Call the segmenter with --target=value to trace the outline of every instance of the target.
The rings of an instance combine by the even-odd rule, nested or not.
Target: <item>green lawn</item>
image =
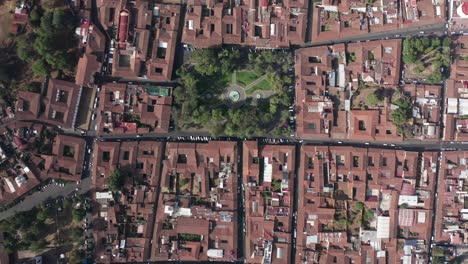
[[[238,71],[237,74],[237,82],[239,85],[244,87],[248,85],[260,77],[259,75],[252,71]]]
[[[272,87],[270,83],[266,78],[251,88],[245,91],[249,95],[254,93],[254,92],[258,90],[267,91],[271,91],[272,89]]]
[[[231,84],[232,80],[232,73],[227,74],[223,75],[223,81],[229,86]]]

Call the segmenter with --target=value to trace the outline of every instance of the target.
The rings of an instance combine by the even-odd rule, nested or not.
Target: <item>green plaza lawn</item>
[[[261,75],[259,75],[253,71],[237,71],[236,73],[237,79],[237,83],[241,86],[245,87],[257,79],[261,77]]]
[[[272,86],[269,80],[268,79],[264,79],[249,89],[245,92],[249,95],[254,93],[254,92],[258,90],[265,91],[270,91],[272,90]]]

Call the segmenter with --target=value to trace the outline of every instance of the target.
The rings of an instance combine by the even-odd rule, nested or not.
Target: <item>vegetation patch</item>
[[[113,192],[116,192],[120,190],[123,186],[124,182],[124,178],[125,176],[118,170],[113,170],[107,181],[108,188]]]
[[[237,83],[241,86],[245,87],[247,86],[260,77],[256,72],[252,71],[237,71],[236,73],[237,79]]]
[[[196,234],[183,234],[185,233],[177,235],[179,236],[179,240],[191,242],[200,242],[201,240],[201,236]]]
[[[4,237],[3,243],[6,253],[13,254],[19,251],[28,250],[38,255],[49,254],[50,247],[54,247],[53,254],[67,254],[69,257],[69,263],[82,263],[84,257],[84,253],[82,245],[84,244],[84,233],[80,223],[86,213],[84,206],[84,199],[80,195],[73,198],[66,198],[63,200],[48,200],[42,204],[28,211],[20,212],[11,217],[4,220],[0,221],[0,229],[3,233]]]
[[[401,134],[405,134],[405,130],[406,124],[411,117],[411,114],[412,104],[409,98],[402,95],[397,99],[392,101],[393,104],[398,107],[397,109],[393,110],[391,114],[391,118],[392,122],[396,125],[399,133]]]
[[[272,86],[270,80],[267,78],[266,78],[256,84],[246,91],[247,94],[252,94],[256,91],[270,91],[272,90]]]
[[[451,39],[448,37],[441,38],[435,37],[431,38],[425,37],[421,38],[419,37],[404,39],[403,52],[403,60],[406,65],[406,69],[405,78],[410,79],[423,79],[430,83],[439,83],[446,79],[451,61],[450,53],[451,49]]]
[[[182,66],[177,72],[181,80],[181,85],[174,90],[176,125],[179,130],[192,130],[196,129],[207,130],[215,137],[222,135],[245,137],[262,136],[268,133],[280,124],[287,123],[288,113],[287,107],[291,104],[291,98],[286,88],[292,81],[288,74],[289,69],[293,66],[293,59],[290,54],[273,51],[263,51],[256,53],[243,53],[237,50],[233,51],[214,49],[205,49],[196,51],[191,54],[190,63]],[[237,76],[237,82],[247,85],[259,77],[266,75],[267,82],[260,82],[248,90],[269,89],[274,95],[266,99],[255,101],[250,97],[238,99],[244,104],[240,107],[232,107],[224,102],[223,94],[232,83],[232,74],[235,70],[241,74]],[[206,94],[210,94],[210,100],[207,100]]]
[[[55,78],[63,79],[73,81],[75,73],[75,67],[78,60],[77,36],[75,34],[75,30],[79,22],[78,16],[73,15],[65,2],[52,3],[51,1],[41,1],[41,3],[35,2],[29,15],[27,23],[17,36],[5,32],[6,30],[10,31],[11,27],[11,19],[13,15],[9,13],[1,17],[0,40],[4,39],[6,33],[7,41],[2,41],[0,48],[0,96],[8,105],[12,106],[15,99],[17,91],[22,90],[36,92],[41,88],[35,84],[42,81],[44,76],[51,75]],[[0,15],[10,3],[14,5],[15,1],[5,3],[1,8]]]

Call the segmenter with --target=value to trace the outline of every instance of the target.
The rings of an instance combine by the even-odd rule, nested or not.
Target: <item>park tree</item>
[[[431,39],[430,39],[427,37],[423,37],[421,41],[423,46],[426,47],[431,46]]]
[[[32,83],[27,83],[22,86],[22,90],[37,93],[41,92],[40,91],[41,86],[39,82],[30,82]]]
[[[422,62],[418,61],[417,63],[416,61],[416,67],[414,68],[414,72],[417,73],[422,73],[425,69],[424,64]]]
[[[65,52],[63,51],[59,51],[52,54],[47,54],[46,57],[45,57],[48,64],[53,69],[65,69],[69,67],[69,64],[67,60],[67,56]]]
[[[34,48],[38,55],[45,57],[49,55],[53,52],[53,41],[54,41],[51,36],[47,35],[48,33],[44,35],[38,35],[34,41]]]
[[[54,28],[59,29],[66,25],[66,17],[65,19],[66,13],[64,9],[62,9],[58,8],[53,11],[52,20],[52,26],[53,24]]]
[[[53,17],[53,13],[51,12],[45,12],[41,18],[40,27],[38,33],[39,35],[43,35],[50,34],[52,33],[51,29],[53,29],[53,23],[52,25]]]
[[[279,103],[279,100],[277,96],[273,96],[275,97],[270,98],[269,104],[270,102],[270,106],[269,110],[270,114],[275,114],[277,111]]]
[[[47,220],[51,215],[51,210],[47,207],[41,207],[41,209],[37,212],[36,217],[38,220],[43,221]]]
[[[224,114],[222,110],[223,109],[217,108],[212,110],[212,119],[217,122],[222,121],[224,118]]]
[[[218,58],[220,62],[221,66],[221,70],[224,74],[228,74],[235,70],[239,61],[240,57],[240,53],[239,50],[230,51],[228,50],[222,50],[222,51],[218,53]]]
[[[195,65],[195,70],[202,75],[208,76],[212,76],[213,75],[220,70],[219,63],[217,60],[217,55],[214,49],[199,49],[197,50],[191,54],[190,58]]]
[[[81,222],[84,218],[86,215],[86,211],[84,209],[80,208],[73,208],[72,211],[72,216],[73,220],[77,222]]]
[[[49,71],[47,63],[42,60],[37,60],[32,66],[32,70],[34,75],[37,76],[44,76],[44,77],[48,75]]]
[[[219,136],[223,135],[224,131],[224,125],[221,124],[216,122],[217,123],[212,124],[209,128],[210,135],[215,138],[219,137]]]
[[[23,35],[16,38],[16,42],[17,54],[19,58],[23,61],[31,61],[34,57],[34,51],[29,42],[30,40],[28,39],[29,35]]]
[[[40,21],[42,13],[41,11],[42,11],[39,6],[35,6],[31,12],[30,15],[30,20],[29,20],[32,25],[37,27],[38,26],[40,25]]]
[[[31,242],[30,249],[32,251],[36,253],[41,251],[41,250],[45,249],[45,248],[48,244],[48,242],[43,238],[41,238],[37,240]]]
[[[429,82],[434,84],[442,82],[444,78],[443,74],[439,71],[441,70],[436,70],[438,71],[434,71],[429,77],[428,80]]]
[[[83,233],[83,229],[79,227],[75,227],[71,229],[71,237],[73,241],[77,242],[81,240],[84,232]]]
[[[431,44],[432,48],[439,48],[441,44],[441,42],[439,38],[435,37],[436,38],[432,38]]]
[[[411,64],[415,62],[417,58],[417,51],[415,50],[411,41],[411,39],[406,39],[404,40],[403,49],[403,59],[406,64]]]
[[[7,67],[9,66],[7,65],[0,65],[0,82],[5,84],[6,83],[10,80],[11,77]]]
[[[450,37],[446,36],[443,40],[443,44],[441,44],[445,47],[450,47],[450,46],[452,42],[452,41]]]

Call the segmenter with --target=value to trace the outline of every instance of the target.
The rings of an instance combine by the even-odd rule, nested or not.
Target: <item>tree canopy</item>
[[[287,74],[293,62],[291,56],[280,52],[268,51],[246,54],[236,50],[204,49],[195,51],[190,57],[191,64],[185,65],[177,70],[181,85],[174,90],[174,94],[178,124],[182,128],[204,128],[209,130],[212,136],[227,135],[245,137],[249,137],[266,134],[276,119],[285,119],[289,117],[277,114],[287,108],[285,106],[290,104],[291,98],[284,86],[292,84],[292,80]],[[231,78],[233,71],[240,70],[253,70],[260,76],[266,74],[266,79],[276,94],[267,100],[259,101],[256,107],[251,106],[251,99],[247,99],[242,107],[232,109],[222,104],[221,98],[225,88],[231,83]],[[286,132],[284,129],[276,132]]]
[[[32,69],[34,74],[38,76],[44,76],[48,74],[50,70],[70,70],[75,66],[76,60],[72,59],[69,55],[71,49],[75,48],[77,39],[74,34],[74,30],[77,24],[76,18],[70,14],[70,10],[66,9],[57,8],[53,11],[49,11],[42,14],[42,10],[33,9],[31,16],[31,24],[35,27],[33,32],[16,37],[17,54],[19,58],[24,61],[35,61]]]
[[[123,186],[124,180],[124,176],[119,170],[115,170],[111,172],[111,174],[108,179],[107,183],[109,190],[113,191],[114,192],[119,191]]]
[[[428,77],[428,81],[432,83],[439,83],[447,77],[447,69],[450,65],[451,61],[450,51],[451,41],[450,37],[439,38],[435,37],[430,38],[426,37],[421,38],[417,37],[413,38],[405,39],[403,43],[403,60],[405,64],[417,64],[413,71],[417,74],[422,73],[426,68],[430,68],[430,74]]]
[[[84,209],[80,208],[73,208],[72,210],[72,214],[73,220],[77,222],[81,222],[84,218],[86,215],[86,211]]]
[[[392,121],[396,124],[394,125],[400,126],[407,122],[411,115],[411,109],[412,105],[410,101],[407,97],[403,97],[394,101],[393,104],[400,106],[392,112],[391,117]]]

